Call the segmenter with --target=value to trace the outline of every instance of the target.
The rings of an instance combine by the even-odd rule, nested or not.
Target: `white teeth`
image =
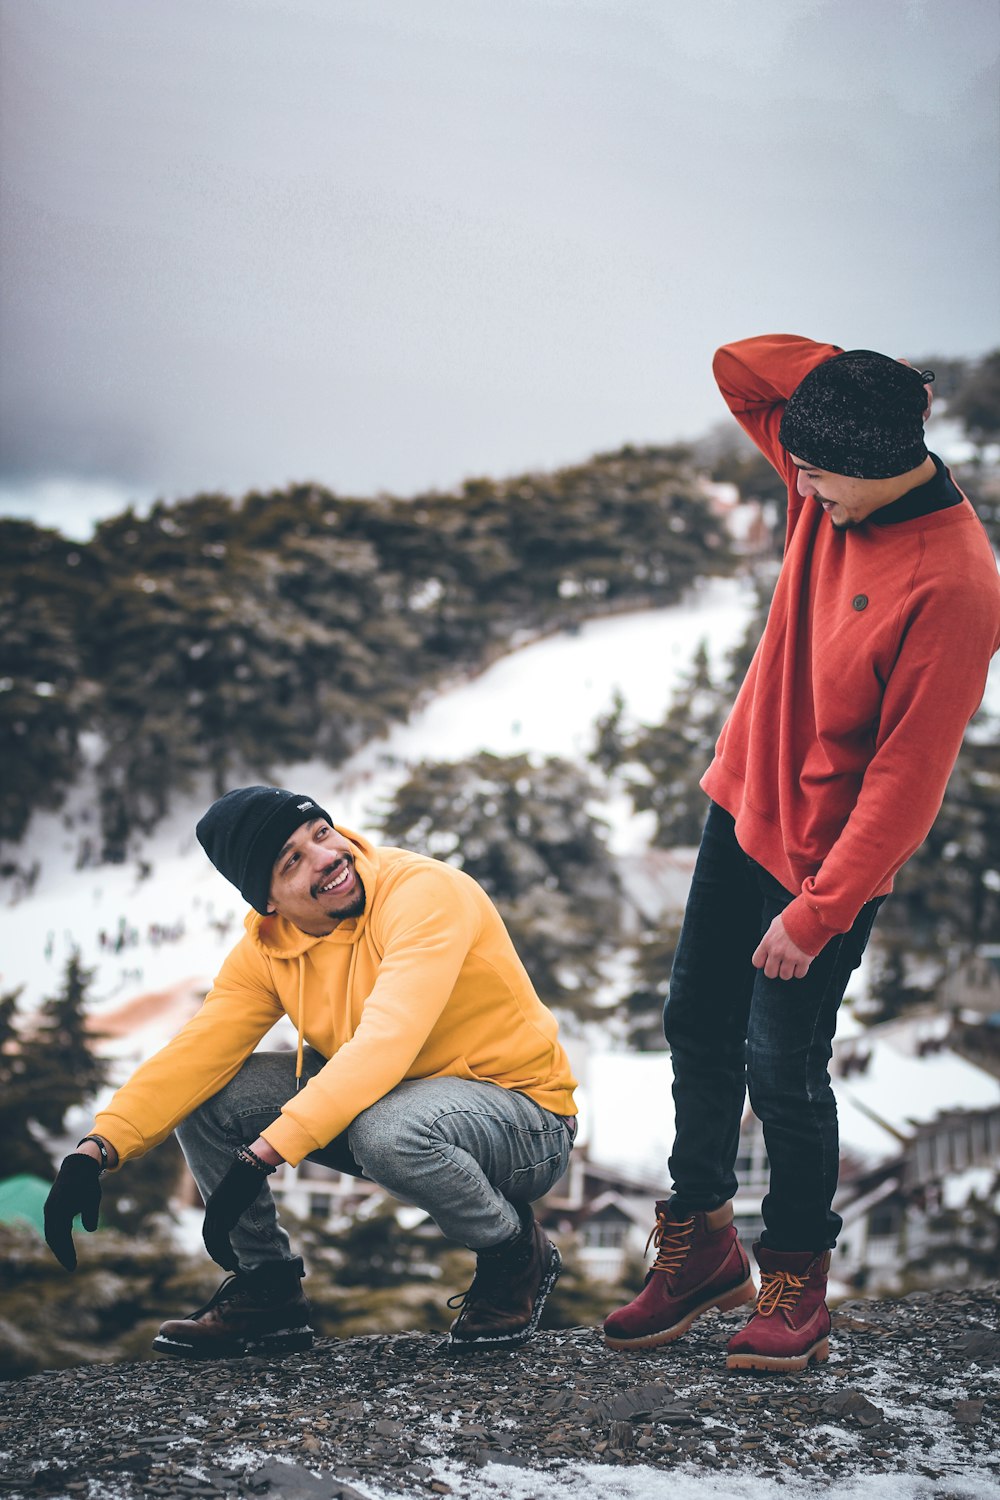
[[[349,866],[345,866],[342,872],[330,882],[320,888],[322,894],[329,893],[345,883],[350,876],[351,871]]]

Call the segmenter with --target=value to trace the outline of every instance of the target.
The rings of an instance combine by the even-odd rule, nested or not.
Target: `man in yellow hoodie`
[[[169,1044],[137,1070],[95,1119],[93,1131],[64,1160],[46,1205],[46,1240],[64,1267],[75,1269],[72,1220],[79,1213],[88,1231],[97,1228],[101,1173],[153,1148],[174,1129],[207,1206],[203,1234],[208,1252],[232,1274],[204,1309],[162,1325],[153,1347],[185,1358],[305,1350],[312,1342],[301,1258],[293,1256],[266,1181],[279,1163],[310,1160],[366,1177],[425,1209],[446,1235],[477,1252],[476,1272],[451,1331],[452,1344],[463,1349],[519,1347],[531,1334],[560,1269],[560,1255],[534,1220],[530,1204],[549,1190],[567,1168],[575,1127],[574,1081],[551,1014],[538,998],[496,909],[476,881],[447,864],[395,848],[377,846],[334,824],[314,799],[271,786],[233,789],[213,804],[197,826],[198,838],[212,861],[254,908],[200,1011]],[[253,1050],[283,1013],[298,1029],[297,1055]]]

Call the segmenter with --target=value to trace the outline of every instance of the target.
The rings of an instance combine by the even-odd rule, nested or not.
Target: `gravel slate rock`
[[[938,1495],[973,1472],[1000,1484],[1000,1287],[918,1294],[897,1302],[853,1302],[838,1309],[829,1362],[793,1376],[725,1370],[724,1345],[743,1313],[706,1316],[680,1341],[661,1349],[625,1354],[608,1350],[595,1327],[542,1332],[520,1351],[456,1357],[436,1334],[403,1333],[339,1341],[321,1338],[305,1356],[191,1364],[167,1359],[50,1372],[0,1385],[0,1495],[13,1500],[141,1500],[213,1500],[368,1500],[374,1491],[406,1500],[486,1484],[482,1493],[504,1495],[503,1473],[528,1470],[542,1495],[547,1475],[569,1479],[585,1465],[753,1475],[825,1481],[863,1475],[920,1474]]]

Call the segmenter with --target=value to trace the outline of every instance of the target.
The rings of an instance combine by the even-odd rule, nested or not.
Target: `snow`
[[[836,1081],[837,1100],[848,1100],[898,1134],[909,1135],[914,1125],[931,1121],[948,1109],[990,1109],[1000,1104],[1000,1081],[974,1064],[946,1048],[923,1057],[908,1055],[900,1051],[890,1038],[873,1029],[863,1049],[870,1052],[870,1060],[864,1073],[851,1072],[850,1077]],[[854,1145],[841,1124],[841,1135],[845,1145]]]
[[[674,1141],[674,1110],[671,1090],[673,1066],[666,1052],[643,1054],[590,1051],[584,1059],[571,1058],[582,1086],[577,1092],[581,1118],[580,1135],[594,1161],[659,1181]]]
[[[429,1461],[435,1477],[464,1500],[538,1500],[543,1493],[546,1500],[666,1500],[769,1500],[810,1500],[817,1494],[817,1481],[791,1475],[781,1479],[744,1472],[712,1473],[707,1467],[684,1463],[665,1468],[638,1464],[625,1467],[594,1464],[567,1464],[556,1473],[491,1462],[471,1473],[458,1464],[439,1458]],[[945,1470],[946,1478],[932,1480],[897,1472],[875,1473],[822,1481],[823,1500],[936,1500],[945,1493],[952,1500],[997,1500],[997,1476],[985,1467],[972,1466],[944,1434],[930,1452]],[[414,1500],[429,1493],[426,1487],[401,1490],[397,1479],[390,1490],[370,1480],[352,1477],[351,1487],[374,1500]],[[226,1448],[226,1466],[254,1469],[275,1458],[246,1444]],[[103,1481],[91,1485],[92,1500],[113,1500],[132,1491]],[[191,1457],[181,1459],[183,1474],[202,1481],[214,1478],[210,1468]],[[848,1447],[855,1436],[838,1427],[813,1429]],[[296,1470],[302,1466],[286,1457]]]
[[[804,1500],[818,1492],[815,1480],[777,1479],[746,1474],[715,1475],[700,1466],[672,1466],[668,1469],[640,1466],[614,1469],[597,1464],[569,1466],[559,1475],[546,1474],[542,1483],[537,1473],[504,1465],[486,1465],[477,1484],[453,1466],[439,1462],[434,1465],[436,1474],[466,1500],[537,1500],[542,1489],[547,1500],[664,1500],[669,1494],[669,1500]],[[890,1473],[822,1483],[823,1500],[929,1500],[942,1494],[939,1481],[932,1482],[914,1476]],[[984,1470],[947,1478],[947,1494],[957,1500],[997,1500],[996,1477]]]
[[[1000,1104],[1000,1080],[945,1047],[922,1057],[907,1050],[907,1028],[894,1023],[866,1031],[860,1044],[849,1014],[846,1010],[847,1048],[837,1039],[834,1059],[839,1060],[842,1050],[869,1054],[866,1072],[840,1076],[835,1061],[833,1079],[842,1149],[856,1160],[878,1162],[898,1153],[900,1138],[912,1135],[914,1127],[952,1109],[990,1109]],[[570,1057],[581,1083],[578,1093],[581,1121],[580,1141],[586,1141],[592,1160],[659,1180],[673,1144],[674,1128],[671,1060],[666,1052],[642,1054],[593,1050]],[[982,1182],[972,1174],[955,1202],[964,1204],[973,1189],[985,1197],[994,1176],[990,1169]]]
[[[484,748],[502,756],[524,752],[582,759],[592,745],[594,720],[609,709],[615,689],[621,689],[630,718],[653,723],[664,714],[678,676],[689,667],[698,641],[705,638],[714,672],[723,670],[725,653],[740,639],[754,599],[746,579],[706,580],[694,588],[680,605],[589,622],[576,633],[565,633],[505,656],[471,685],[438,696],[415,721],[390,735],[383,745],[386,756],[457,758]]]
[[[770,1500],[811,1500],[817,1493],[817,1480],[790,1474],[780,1479],[737,1470],[717,1474],[701,1464],[677,1463],[668,1468],[637,1464],[628,1467],[569,1462],[557,1471],[541,1471],[493,1462],[473,1471],[451,1461],[435,1457],[428,1462],[435,1476],[463,1500],[554,1500]],[[936,1464],[943,1477],[933,1479],[897,1472],[863,1474],[841,1479],[823,1478],[821,1489],[825,1500],[937,1500],[944,1494],[951,1500],[997,1500],[997,1475],[985,1466],[971,1465],[942,1422],[935,1424],[933,1448],[921,1451],[920,1462]],[[401,1489],[397,1478],[390,1489],[362,1477],[351,1477],[351,1487],[374,1500],[414,1500],[429,1493],[425,1486]],[[275,1461],[275,1455],[238,1443],[225,1449],[225,1468],[252,1471]],[[214,1480],[213,1467],[177,1450],[183,1476],[204,1482]],[[849,1450],[856,1447],[856,1435],[830,1425],[812,1429],[836,1445],[849,1463]],[[91,1500],[116,1500],[132,1493],[131,1483],[120,1486],[105,1480],[91,1482]],[[913,1421],[913,1408],[890,1409],[891,1403],[880,1392],[878,1399],[887,1414]],[[304,1466],[289,1455],[277,1460],[299,1472]]]
[[[977,1166],[949,1176],[943,1184],[943,1201],[946,1208],[952,1210],[962,1209],[974,1198],[982,1202],[993,1200],[995,1208],[1000,1212],[1000,1193],[996,1192],[997,1169],[991,1166]]]
[[[721,672],[726,652],[739,641],[753,606],[753,591],[747,579],[712,579],[698,585],[676,606],[589,622],[574,634],[561,634],[516,651],[474,679],[436,696],[407,723],[365,747],[335,772],[318,761],[287,766],[277,776],[278,783],[313,794],[341,825],[364,832],[420,759],[458,759],[485,749],[500,754],[560,755],[580,759],[591,746],[594,719],[610,707],[615,688],[621,691],[629,720],[651,722],[662,716],[701,639],[706,639],[713,667]],[[67,956],[77,946],[83,962],[96,971],[93,992],[97,1014],[142,993],[171,991],[183,983],[206,986],[239,936],[246,907],[238,893],[212,868],[195,840],[194,826],[210,800],[210,792],[176,801],[167,820],[137,846],[134,864],[75,869],[88,810],[86,789],[79,788],[61,813],[36,813],[19,854],[23,862],[40,861],[40,871],[30,896],[19,896],[9,880],[0,914],[0,987],[24,987],[23,1004],[31,1008],[58,985]],[[633,818],[622,798],[611,798],[596,809],[609,820],[616,853],[638,846],[645,823]],[[176,940],[155,943],[150,932],[155,927],[184,930]],[[120,932],[126,939],[118,951],[101,943],[101,931],[115,943]],[[152,868],[143,879],[139,858]]]
[[[726,654],[740,639],[753,607],[753,588],[746,577],[702,581],[676,606],[589,622],[582,629],[521,648],[472,680],[446,690],[383,739],[367,745],[336,772],[316,761],[285,767],[275,779],[317,797],[344,826],[368,833],[378,813],[420,759],[456,759],[481,751],[581,758],[591,746],[594,719],[609,708],[616,688],[623,694],[627,722],[654,722],[662,717],[700,642],[705,639],[714,673],[720,674]],[[210,800],[207,779],[198,795],[176,800],[168,819],[137,845],[134,863],[76,869],[78,850],[94,815],[85,777],[62,810],[37,812],[17,856],[23,863],[39,862],[40,870],[29,896],[11,879],[0,886],[0,988],[23,988],[22,1005],[31,1008],[58,986],[67,955],[77,946],[86,965],[96,970],[93,992],[97,1012],[148,992],[171,991],[181,984],[205,988],[240,934],[245,907],[237,892],[213,870],[197,844],[193,827]],[[620,856],[643,849],[649,817],[634,817],[624,796],[611,793],[592,808],[608,822],[610,848]],[[988,708],[1000,714],[1000,667],[995,659],[987,694]],[[153,926],[184,929],[179,938],[157,944],[150,937]],[[117,950],[114,945],[121,930],[128,940]],[[152,869],[143,879],[140,858]],[[101,947],[102,929],[113,943]]]

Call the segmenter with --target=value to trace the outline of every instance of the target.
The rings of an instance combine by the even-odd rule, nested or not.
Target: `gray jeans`
[[[366,1178],[427,1211],[448,1238],[478,1251],[511,1239],[521,1226],[515,1205],[529,1203],[547,1193],[567,1169],[573,1139],[566,1123],[523,1094],[489,1083],[447,1077],[403,1082],[355,1118],[346,1131],[307,1159]],[[274,1120],[295,1089],[293,1052],[256,1052],[249,1057],[238,1074],[177,1127],[176,1135],[203,1199],[207,1199],[229,1168],[236,1146],[253,1141]],[[242,1270],[292,1256],[289,1239],[281,1225],[268,1184],[236,1225],[230,1237]],[[325,1065],[319,1052],[305,1049],[303,1082]]]

